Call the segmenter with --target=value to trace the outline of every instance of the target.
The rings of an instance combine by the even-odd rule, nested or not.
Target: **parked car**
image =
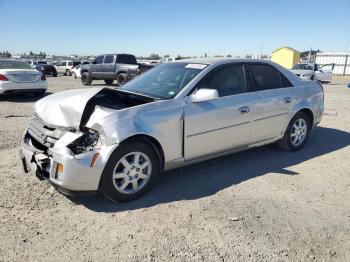
[[[175,57],[166,57],[168,58],[164,58],[159,61],[158,64],[162,64],[166,63],[175,62],[176,58],[175,60]]]
[[[46,76],[31,67],[28,63],[23,61],[7,60],[0,60],[0,95],[7,94],[28,92],[33,93],[40,95],[44,94],[47,89],[47,82],[45,77]]]
[[[78,65],[74,67],[71,71],[73,77],[76,78],[81,78],[81,65]]]
[[[66,91],[54,94],[42,99],[35,104],[35,114],[24,136],[21,151],[21,156],[25,171],[35,171],[39,177],[47,179],[61,192],[66,194],[89,193],[100,191],[108,198],[118,201],[127,201],[141,196],[152,186],[162,171],[168,170],[223,155],[275,142],[282,148],[291,151],[298,151],[304,146],[313,127],[321,122],[324,106],[323,87],[314,81],[303,81],[288,70],[272,62],[259,60],[211,59],[190,59],[160,65],[137,77],[119,89],[113,89],[106,87]]]
[[[57,73],[60,73],[65,75],[66,76],[71,76],[72,69],[76,66],[80,64],[80,62],[76,61],[62,61],[58,63],[56,67]]]
[[[39,64],[47,64],[47,62],[45,61],[40,61],[28,60],[30,61],[25,61],[34,68]]]
[[[302,79],[307,80],[312,80],[324,82],[331,82],[332,80],[332,73],[334,66],[334,64],[321,65],[314,63],[298,63],[300,64],[296,64],[292,67],[291,71]]]
[[[108,85],[112,85],[115,79],[118,85],[123,85],[137,74],[138,65],[136,59],[134,55],[126,54],[106,54],[104,55],[97,56],[95,60],[91,64],[83,65],[81,67],[81,78],[82,84],[86,86],[90,86],[93,80],[103,80]]]
[[[45,75],[49,75],[55,77],[57,77],[57,73],[56,69],[53,65],[43,64],[37,64],[34,68],[40,72]]]

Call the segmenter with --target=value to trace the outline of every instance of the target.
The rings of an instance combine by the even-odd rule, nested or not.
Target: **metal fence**
[[[332,64],[334,64],[333,74],[342,75],[350,75],[350,53],[317,53],[315,62],[321,65]]]

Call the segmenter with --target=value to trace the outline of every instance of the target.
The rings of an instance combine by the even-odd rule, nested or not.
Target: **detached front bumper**
[[[26,173],[31,172],[36,174],[39,179],[46,179],[51,183],[61,192],[67,195],[87,195],[95,193],[98,189],[101,176],[106,162],[107,162],[111,148],[104,148],[99,151],[92,151],[78,155],[72,155],[68,148],[49,148],[46,150],[41,150],[33,146],[31,142],[31,137],[25,135],[20,151],[20,156],[23,164],[23,168]],[[97,160],[93,162],[93,158],[97,154]]]

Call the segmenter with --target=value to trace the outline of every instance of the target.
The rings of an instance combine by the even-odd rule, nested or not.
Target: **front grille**
[[[29,128],[28,127],[28,132],[32,138],[36,140],[39,143],[47,148],[49,148],[53,147],[57,140],[62,137],[65,132],[61,130],[55,128],[51,128],[47,126],[35,115],[31,121]]]

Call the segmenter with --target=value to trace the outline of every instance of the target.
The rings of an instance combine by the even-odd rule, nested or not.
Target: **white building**
[[[321,65],[331,64],[335,64],[333,71],[333,74],[346,75],[350,75],[350,53],[317,53],[316,60],[315,62]]]

